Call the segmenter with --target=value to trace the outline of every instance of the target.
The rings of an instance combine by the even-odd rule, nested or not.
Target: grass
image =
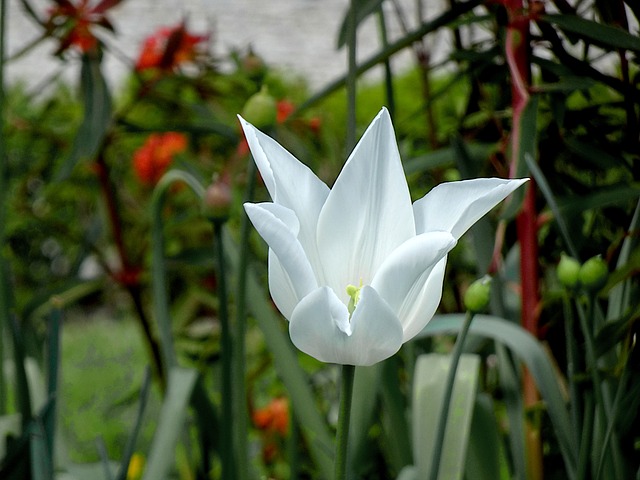
[[[110,458],[116,460],[121,458],[125,444],[136,417],[139,393],[143,378],[144,368],[147,363],[147,355],[137,325],[130,319],[115,320],[103,315],[88,318],[76,318],[66,322],[63,328],[62,349],[60,412],[60,425],[70,461],[80,463],[99,461],[96,441],[100,436],[104,441]],[[145,414],[146,418],[138,440],[138,451],[148,451],[160,405],[159,392],[153,390]]]

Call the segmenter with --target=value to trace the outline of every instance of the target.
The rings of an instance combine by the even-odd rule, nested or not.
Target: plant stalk
[[[341,387],[339,413],[337,429],[334,480],[346,480],[347,474],[348,442],[353,388],[355,373],[355,366],[349,365],[343,365],[341,372]]]
[[[465,342],[474,314],[471,312],[467,311],[464,322],[456,340],[452,354],[443,394],[440,413],[437,423],[433,454],[429,476],[429,480],[437,480],[441,462],[442,452],[450,405],[455,381],[456,373]]]
[[[218,310],[218,315],[221,327],[221,395],[222,405],[221,432],[222,440],[220,444],[222,469],[222,478],[235,478],[234,435],[232,424],[234,416],[233,411],[234,400],[233,389],[233,341],[229,322],[227,286],[222,233],[226,219],[211,219],[214,233],[214,245],[217,276],[217,291],[219,303]]]

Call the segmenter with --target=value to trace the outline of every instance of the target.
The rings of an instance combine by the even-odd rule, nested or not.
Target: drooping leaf
[[[99,58],[85,54],[82,58],[80,86],[82,91],[82,101],[84,109],[83,119],[75,137],[70,154],[64,161],[58,171],[57,176],[59,180],[67,178],[80,159],[93,158],[97,153],[109,128],[112,113],[111,98],[106,81],[101,71]]]
[[[575,478],[577,458],[577,442],[574,441],[569,416],[561,390],[556,377],[556,372],[543,347],[534,337],[520,326],[506,320],[487,315],[476,315],[471,325],[469,335],[478,335],[491,339],[502,344],[525,365],[532,376],[543,399],[563,456],[566,471],[570,478]],[[437,315],[416,338],[451,332],[459,331],[464,320],[464,314],[452,314],[450,315]]]

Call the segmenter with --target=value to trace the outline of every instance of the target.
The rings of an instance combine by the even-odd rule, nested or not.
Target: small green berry
[[[478,313],[483,311],[489,306],[491,287],[491,277],[487,275],[473,282],[468,288],[463,297],[464,305],[467,310],[473,313]]]
[[[264,129],[271,127],[276,124],[277,114],[277,105],[276,101],[268,92],[267,86],[263,86],[259,92],[251,96],[247,101],[242,111],[242,117],[257,128]]]
[[[578,285],[579,275],[581,264],[574,258],[562,253],[560,261],[557,267],[557,276],[561,285],[568,289],[574,289]]]
[[[592,292],[598,292],[606,283],[608,275],[608,268],[607,264],[600,255],[598,255],[591,258],[584,263],[580,269],[578,277],[581,285],[585,290]]]

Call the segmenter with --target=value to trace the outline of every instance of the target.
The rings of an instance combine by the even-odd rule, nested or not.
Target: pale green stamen
[[[361,290],[363,285],[361,279],[359,288],[351,284],[347,285],[346,292],[350,297],[348,305],[348,310],[350,317],[354,311],[359,300]]]

